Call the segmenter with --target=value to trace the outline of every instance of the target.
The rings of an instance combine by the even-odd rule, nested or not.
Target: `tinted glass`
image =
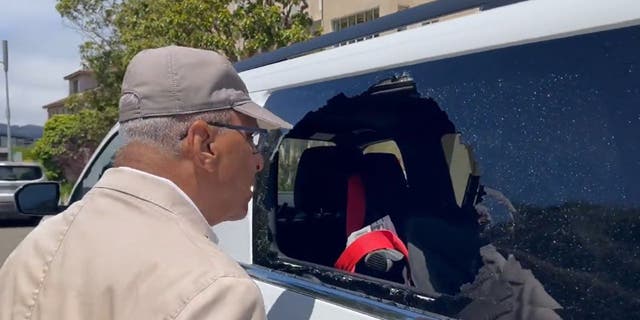
[[[42,178],[42,170],[37,166],[0,166],[0,180],[10,181],[27,180],[36,180]]]
[[[413,79],[421,96],[433,98],[446,113],[473,152],[481,173],[480,184],[484,186],[483,200],[475,207],[491,221],[482,232],[483,241],[493,244],[503,256],[513,255],[525,268],[530,270],[543,287],[563,308],[556,311],[565,318],[626,318],[640,311],[640,222],[640,71],[640,27],[627,28],[497,50],[405,67],[279,91],[271,96],[266,106],[294,125],[306,114],[325,105],[330,98],[342,93],[348,96],[359,95],[372,85],[391,76],[407,75]],[[409,162],[408,175],[411,180],[411,166]]]
[[[59,185],[54,182],[48,182],[44,183],[30,184],[23,187],[16,196],[17,206],[21,213],[38,215],[53,214],[58,213],[59,189]]]

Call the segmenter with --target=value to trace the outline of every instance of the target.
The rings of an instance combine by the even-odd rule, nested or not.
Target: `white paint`
[[[301,294],[267,283],[255,281],[263,295],[264,302],[267,307],[268,319],[285,319],[334,320],[364,320],[379,319],[350,309],[345,308],[323,300],[315,299],[309,296]]]
[[[218,239],[218,247],[223,251],[239,262],[247,264],[252,264],[252,200],[249,204],[247,216],[241,220],[230,222],[224,222],[217,225],[212,228]]]

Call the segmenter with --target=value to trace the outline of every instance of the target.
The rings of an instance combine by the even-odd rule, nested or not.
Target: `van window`
[[[294,125],[284,139],[312,140],[314,135],[321,132],[332,145],[306,148],[296,160],[296,178],[279,174],[276,160],[287,152],[282,149],[260,175],[254,210],[254,262],[296,276],[374,297],[454,317],[464,317],[471,310],[484,310],[479,301],[489,293],[482,291],[481,280],[492,278],[510,294],[508,299],[518,299],[523,288],[535,290],[546,308],[565,318],[625,318],[640,311],[640,249],[637,244],[640,239],[640,106],[640,27],[635,26],[416,64],[277,91],[271,95],[265,106]],[[336,268],[336,260],[348,244],[349,199],[358,199],[364,206],[364,226],[388,216],[400,240],[407,246],[409,259],[395,261],[404,272],[409,263],[411,280],[402,274],[356,267],[356,273]],[[393,140],[401,154],[404,177],[390,175],[368,185],[364,182],[366,174],[397,171],[383,156],[365,164],[365,151],[372,143]],[[284,185],[294,195],[292,203],[269,202]],[[522,275],[514,282],[499,281],[501,269]],[[350,188],[357,179],[363,180],[359,189]]]

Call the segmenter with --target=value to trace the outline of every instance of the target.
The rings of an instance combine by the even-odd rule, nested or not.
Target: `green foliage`
[[[74,181],[80,173],[80,171],[113,123],[113,119],[117,111],[112,108],[101,111],[91,108],[87,108],[72,114],[57,115],[51,118],[45,125],[43,136],[34,144],[33,155],[40,160],[45,169],[48,180]]]
[[[249,57],[257,53],[271,50],[310,38],[316,33],[310,29],[312,22],[306,11],[308,5],[306,0],[126,0],[57,0],[56,8],[62,16],[85,35],[88,40],[80,47],[85,66],[96,72],[101,88],[112,93],[118,88],[127,63],[138,52],[144,49],[158,47],[173,44],[215,50],[224,54],[232,61]]]
[[[77,114],[54,117],[46,124],[43,138],[36,145],[35,154],[45,166],[49,179],[73,179],[77,169],[70,169],[71,161],[81,161],[87,159],[107,131],[117,120],[117,107],[122,79],[129,60],[140,50],[173,44],[215,50],[225,55],[233,62],[264,51],[271,50],[310,38],[314,33],[310,28],[312,22],[305,11],[308,6],[305,0],[91,0],[57,0],[56,8],[62,17],[85,36],[86,40],[80,47],[84,67],[95,72],[98,88],[69,98],[64,107]]]
[[[121,42],[126,49],[126,61],[142,49],[173,44],[215,50],[225,54],[230,60],[234,61],[251,56],[257,53],[270,50],[310,38],[312,34],[310,27],[312,22],[308,15],[302,11],[307,7],[306,1],[296,0],[252,1],[208,0],[128,0],[123,2],[114,20]]]
[[[12,147],[12,153],[16,153],[20,152],[22,155],[22,160],[26,162],[30,162],[38,159],[33,155],[33,146],[14,146],[16,147]]]
[[[63,203],[67,203],[68,200],[71,194],[74,184],[66,181],[60,184],[60,198],[62,202]]]

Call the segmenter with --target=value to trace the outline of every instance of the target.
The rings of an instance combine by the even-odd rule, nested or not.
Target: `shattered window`
[[[315,147],[288,165],[303,168],[304,178],[288,179],[287,190],[282,189],[281,176],[273,165],[260,176],[259,201],[255,202],[256,263],[338,287],[444,315],[471,319],[483,314],[520,315],[577,319],[593,318],[624,319],[640,311],[640,165],[640,27],[636,26],[473,54],[277,91],[265,105],[295,126],[291,131],[279,133],[286,139],[314,140],[318,132],[332,145]],[[402,250],[369,257],[364,266],[374,271],[362,272],[337,268],[336,259],[348,245],[355,211],[364,214],[355,226],[374,229],[392,220],[394,233],[407,248],[407,260]],[[393,140],[402,156],[403,178],[384,156],[364,160],[365,150],[373,142]],[[293,191],[295,205],[284,208],[277,200],[280,191]],[[320,239],[325,246],[317,251],[313,239]],[[389,276],[398,261],[401,270]]]

